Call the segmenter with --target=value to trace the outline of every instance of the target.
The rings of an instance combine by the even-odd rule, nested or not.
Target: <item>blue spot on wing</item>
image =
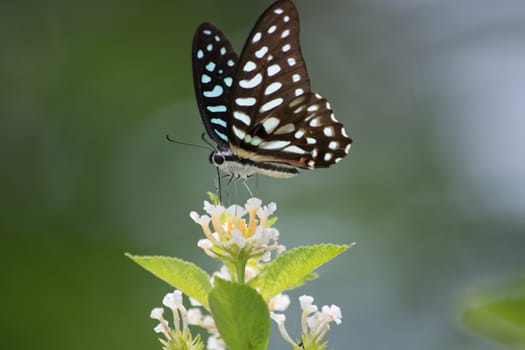
[[[218,118],[212,118],[211,117],[210,122],[214,124],[219,125],[225,128],[227,127],[227,124],[225,120]]]
[[[213,98],[221,96],[223,92],[223,90],[222,86],[218,85],[215,85],[213,89],[209,91],[204,91],[203,94],[206,97],[211,98],[209,97]]]
[[[202,74],[201,78],[201,82],[204,83],[209,83],[211,81],[211,77],[210,76],[206,74]]]
[[[221,112],[225,112],[227,111],[227,107],[224,105],[218,105],[216,106],[206,106],[207,110],[213,113]]]
[[[213,62],[209,62],[205,67],[209,72],[213,72],[215,70],[216,64]]]
[[[228,142],[228,137],[224,134],[220,132],[216,129],[212,130],[222,139],[227,142]]]

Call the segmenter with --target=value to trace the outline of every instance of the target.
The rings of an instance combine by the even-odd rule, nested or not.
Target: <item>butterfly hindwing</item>
[[[208,135],[223,149],[228,148],[228,128],[229,118],[228,104],[238,57],[226,36],[216,27],[212,24],[204,22],[198,27],[194,36],[192,54],[194,86],[199,110]]]

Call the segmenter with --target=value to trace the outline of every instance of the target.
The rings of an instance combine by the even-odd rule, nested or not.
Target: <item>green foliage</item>
[[[478,332],[508,345],[515,349],[525,349],[525,279],[522,279],[509,284],[503,285],[487,291],[480,291],[467,297],[466,302],[466,307],[463,313],[463,320],[468,327]]]
[[[134,256],[130,254],[125,254],[138,264],[175,288],[180,290],[187,295],[200,302],[204,307],[208,308],[208,294],[212,287],[207,273],[196,265],[177,258],[157,256]]]
[[[209,303],[217,328],[225,342],[231,350],[262,350],[267,348],[270,330],[270,322],[269,311],[266,303],[259,293],[255,290],[247,285],[226,281],[216,278],[215,285],[209,296]]]
[[[322,244],[312,246],[302,247],[298,247],[286,252],[285,253],[266,265],[259,275],[248,283],[252,286],[257,286],[262,296],[267,300],[281,292],[298,287],[314,277],[313,271],[319,267],[348,249],[349,245]]]

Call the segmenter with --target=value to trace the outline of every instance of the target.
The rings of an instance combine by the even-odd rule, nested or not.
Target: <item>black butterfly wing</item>
[[[281,162],[304,168],[326,167],[342,159],[349,150],[351,139],[347,136],[341,123],[336,120],[328,102],[317,94],[311,92],[309,78],[301,51],[299,40],[299,17],[294,4],[289,0],[280,0],[269,7],[258,20],[247,40],[236,69],[229,108],[231,115],[228,136],[232,151],[239,156],[257,162]]]
[[[228,139],[229,108],[228,103],[238,57],[231,44],[223,32],[212,24],[205,22],[198,27],[195,33],[193,41],[192,56],[193,73],[195,93],[199,110],[208,135],[216,142],[219,148],[224,149],[229,148]]]

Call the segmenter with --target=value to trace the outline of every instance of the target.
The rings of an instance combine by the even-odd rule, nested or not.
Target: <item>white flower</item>
[[[316,305],[313,305],[314,298],[310,296],[304,295],[303,295],[299,297],[300,304],[302,309],[304,313],[309,314],[313,312],[316,312],[318,309]]]
[[[231,217],[243,217],[245,214],[246,216],[247,211],[246,209],[238,205],[234,204],[227,208],[226,211],[227,215]]]
[[[278,324],[283,324],[285,322],[286,318],[287,317],[283,314],[277,314],[273,312],[270,312],[270,317]]]
[[[268,303],[269,309],[271,311],[284,311],[287,309],[291,302],[289,296],[285,294],[280,293],[270,299]]]
[[[150,314],[150,318],[159,320],[160,322],[163,318],[164,309],[160,307],[157,307],[153,309],[152,310]]]
[[[201,310],[198,308],[190,308],[187,313],[188,323],[191,325],[199,325],[202,323],[203,317]]]
[[[154,326],[154,331],[157,333],[162,333],[168,339],[170,339],[169,332],[169,325],[168,321],[164,320],[162,320],[155,328]]]
[[[204,209],[208,215],[199,216],[195,211],[190,213],[191,218],[201,226],[207,240],[200,240],[198,245],[206,254],[215,259],[230,263],[237,260],[241,255],[247,261],[252,260],[267,262],[271,259],[271,252],[275,251],[278,256],[285,250],[284,246],[278,244],[279,231],[270,226],[269,222],[274,222],[268,217],[276,211],[275,202],[263,207],[262,202],[259,198],[249,198],[244,207],[235,204],[226,208],[221,205],[214,205],[207,201],[204,202]]]
[[[207,201],[204,201],[204,204],[203,209],[211,216],[221,216],[225,209],[223,206],[219,205],[217,206],[213,205]]]
[[[190,217],[198,224],[203,225],[208,225],[211,220],[211,218],[207,215],[205,215],[199,216],[197,212],[193,211],[190,213]]]
[[[232,244],[236,244],[240,249],[244,248],[246,244],[246,240],[241,231],[237,229],[234,229],[231,233],[231,239],[229,243]]]
[[[178,290],[176,290],[172,293],[167,293],[163,299],[163,305],[164,305],[174,311],[182,307],[183,307],[182,298],[182,292]]]

